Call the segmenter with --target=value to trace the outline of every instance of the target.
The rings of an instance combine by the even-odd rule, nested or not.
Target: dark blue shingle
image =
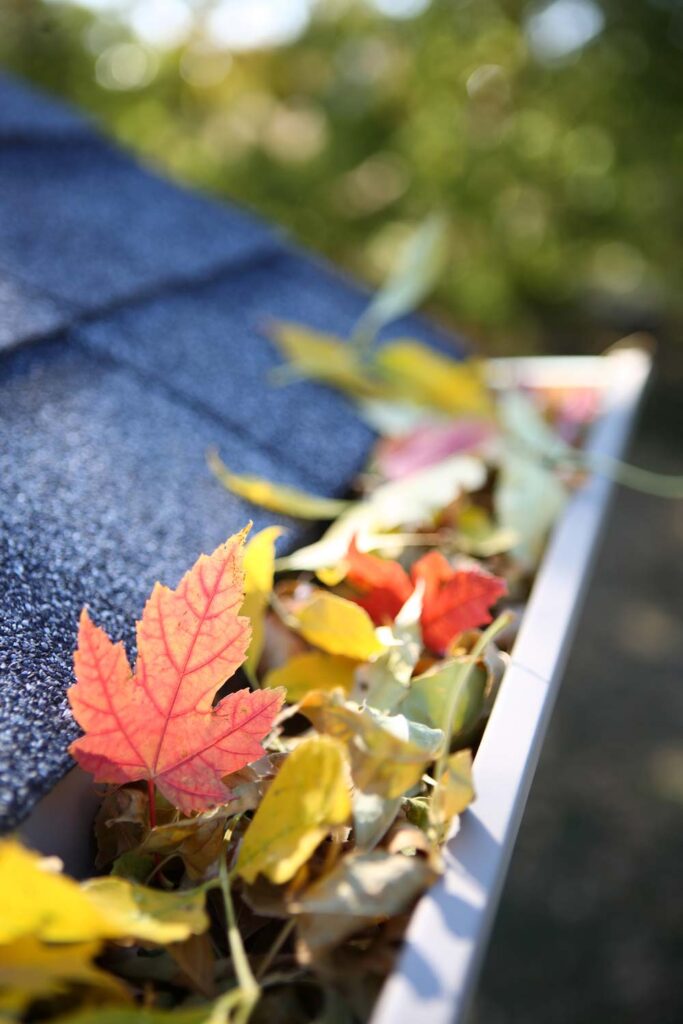
[[[37,293],[31,288],[7,275],[0,272],[0,350],[55,331],[67,325],[71,317],[71,311],[46,296]]]
[[[62,139],[86,134],[91,131],[82,117],[75,114],[62,104],[50,100],[45,96],[23,83],[21,84],[0,72],[0,140],[54,137]]]
[[[87,602],[95,618],[117,638],[133,641],[133,625],[156,578],[173,586],[201,551],[209,551],[253,517],[256,530],[274,518],[228,494],[206,469],[203,452],[215,442],[238,471],[262,474],[301,487],[306,481],[283,461],[276,465],[265,453],[179,402],[170,400],[164,389],[97,360],[65,340],[27,347],[5,357],[0,376],[0,437],[12,442],[0,444],[1,507],[0,514],[0,823],[11,826],[69,765],[66,745],[78,733],[67,709],[65,691],[70,682],[78,611]],[[303,537],[300,528],[289,522],[288,545]]]
[[[180,190],[140,168],[93,137],[62,144],[38,140],[24,145],[10,144],[0,146],[0,267],[39,291],[71,304],[78,311],[91,311],[168,284],[210,275],[236,261],[247,259],[277,244],[273,232],[251,216],[232,208],[215,206],[201,197]]]

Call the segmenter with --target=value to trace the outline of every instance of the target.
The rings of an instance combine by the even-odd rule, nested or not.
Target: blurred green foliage
[[[380,13],[387,3],[319,0],[303,33],[286,45],[239,53],[210,44],[203,29],[214,0],[195,0],[190,34],[170,50],[142,43],[116,9],[88,11],[68,3],[0,0],[0,64],[90,110],[115,137],[176,177],[214,193],[238,200],[291,229],[294,236],[369,280],[380,280],[412,226],[434,209],[446,214],[451,258],[432,303],[434,311],[493,350],[594,349],[633,327],[676,330],[683,319],[680,289],[683,140],[683,13],[674,0],[568,0],[563,5],[569,37],[588,10],[604,21],[593,38],[565,55],[541,51],[528,21],[539,10],[518,0],[439,0],[414,4],[415,16],[399,18]]]

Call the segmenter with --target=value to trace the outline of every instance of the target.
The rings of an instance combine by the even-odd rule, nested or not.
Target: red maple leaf
[[[353,600],[366,610],[375,624],[380,625],[393,621],[403,605],[413,591],[413,584],[403,568],[398,562],[381,558],[363,553],[358,550],[354,537],[351,542],[346,557],[348,568],[346,579],[353,586],[357,587],[361,594]]]
[[[492,622],[490,608],[508,590],[504,580],[478,568],[454,569],[440,552],[433,551],[423,556],[413,564],[409,575],[398,562],[359,552],[354,539],[346,556],[350,568],[345,579],[361,593],[353,599],[365,608],[375,624],[380,625],[392,622],[420,579],[424,584],[424,591],[421,624],[424,644],[434,651],[442,655],[460,633]]]
[[[262,756],[261,740],[267,735],[284,698],[284,690],[237,691],[212,706],[217,690],[244,661],[251,634],[249,619],[238,615],[244,596],[242,549],[246,531],[241,531],[208,556],[202,555],[174,591],[156,582],[137,628],[138,661],[133,675],[122,644],[114,642],[82,612],[74,661],[77,683],[67,692],[74,715],[86,734],[69,747],[76,760],[100,782],[123,783],[145,779],[154,784],[184,814],[229,801],[230,792],[221,779]]]
[[[411,576],[414,582],[423,579],[425,586],[421,624],[425,645],[438,653],[444,653],[459,634],[467,630],[488,624],[493,620],[489,609],[508,591],[504,580],[478,568],[454,570],[444,556],[438,551],[432,551],[418,560],[411,569]]]

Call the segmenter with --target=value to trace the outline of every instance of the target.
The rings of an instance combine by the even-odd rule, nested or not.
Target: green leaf
[[[137,851],[128,851],[117,858],[114,862],[111,871],[112,876],[125,879],[132,882],[144,883],[154,868],[155,862],[153,857]]]
[[[566,456],[570,449],[550,428],[532,402],[519,392],[514,391],[499,396],[498,408],[504,438],[501,462],[494,493],[494,507],[498,521],[502,528],[513,532],[517,539],[512,553],[529,568],[537,561],[548,532],[557,519],[567,499],[567,491],[552,467],[557,460]]]
[[[511,551],[525,566],[531,568],[539,558],[548,533],[558,518],[567,500],[567,491],[554,472],[533,457],[508,448],[504,453],[494,489],[494,508],[501,527],[514,533],[517,540]]]
[[[435,666],[412,680],[408,694],[400,706],[403,713],[413,720],[434,728],[441,727],[450,701],[454,700],[453,735],[465,732],[475,724],[482,712],[488,676],[485,666],[479,663],[472,667],[466,659],[452,659]]]
[[[417,308],[434,288],[444,267],[447,248],[447,219],[442,214],[433,213],[420,224],[406,243],[394,270],[376,293],[356,325],[352,337],[352,342],[359,347],[367,347],[383,327]]]

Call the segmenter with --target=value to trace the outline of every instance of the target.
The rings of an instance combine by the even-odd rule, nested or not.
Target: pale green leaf
[[[402,712],[411,719],[434,728],[442,727],[448,709],[453,700],[453,735],[465,732],[474,725],[479,718],[483,708],[488,675],[486,668],[480,662],[473,666],[466,660],[452,659],[441,663],[411,681],[410,690],[400,706]]]
[[[353,808],[354,838],[356,846],[359,850],[368,851],[373,849],[382,839],[393,822],[401,806],[402,797],[388,798],[383,797],[378,794],[368,794],[356,789],[353,796]]]
[[[466,455],[456,455],[396,481],[379,486],[369,498],[355,504],[330,527],[319,541],[277,561],[276,568],[286,570],[313,570],[336,565],[343,560],[354,535],[360,550],[365,550],[364,540],[367,536],[406,525],[423,524],[430,521],[435,514],[447,506],[462,493],[478,490],[485,482],[487,474],[486,467],[480,459]]]
[[[353,342],[362,346],[369,344],[384,326],[416,309],[434,288],[444,267],[447,248],[447,234],[448,222],[442,214],[433,213],[420,224],[404,245],[394,270],[376,293],[361,317],[353,333]]]

